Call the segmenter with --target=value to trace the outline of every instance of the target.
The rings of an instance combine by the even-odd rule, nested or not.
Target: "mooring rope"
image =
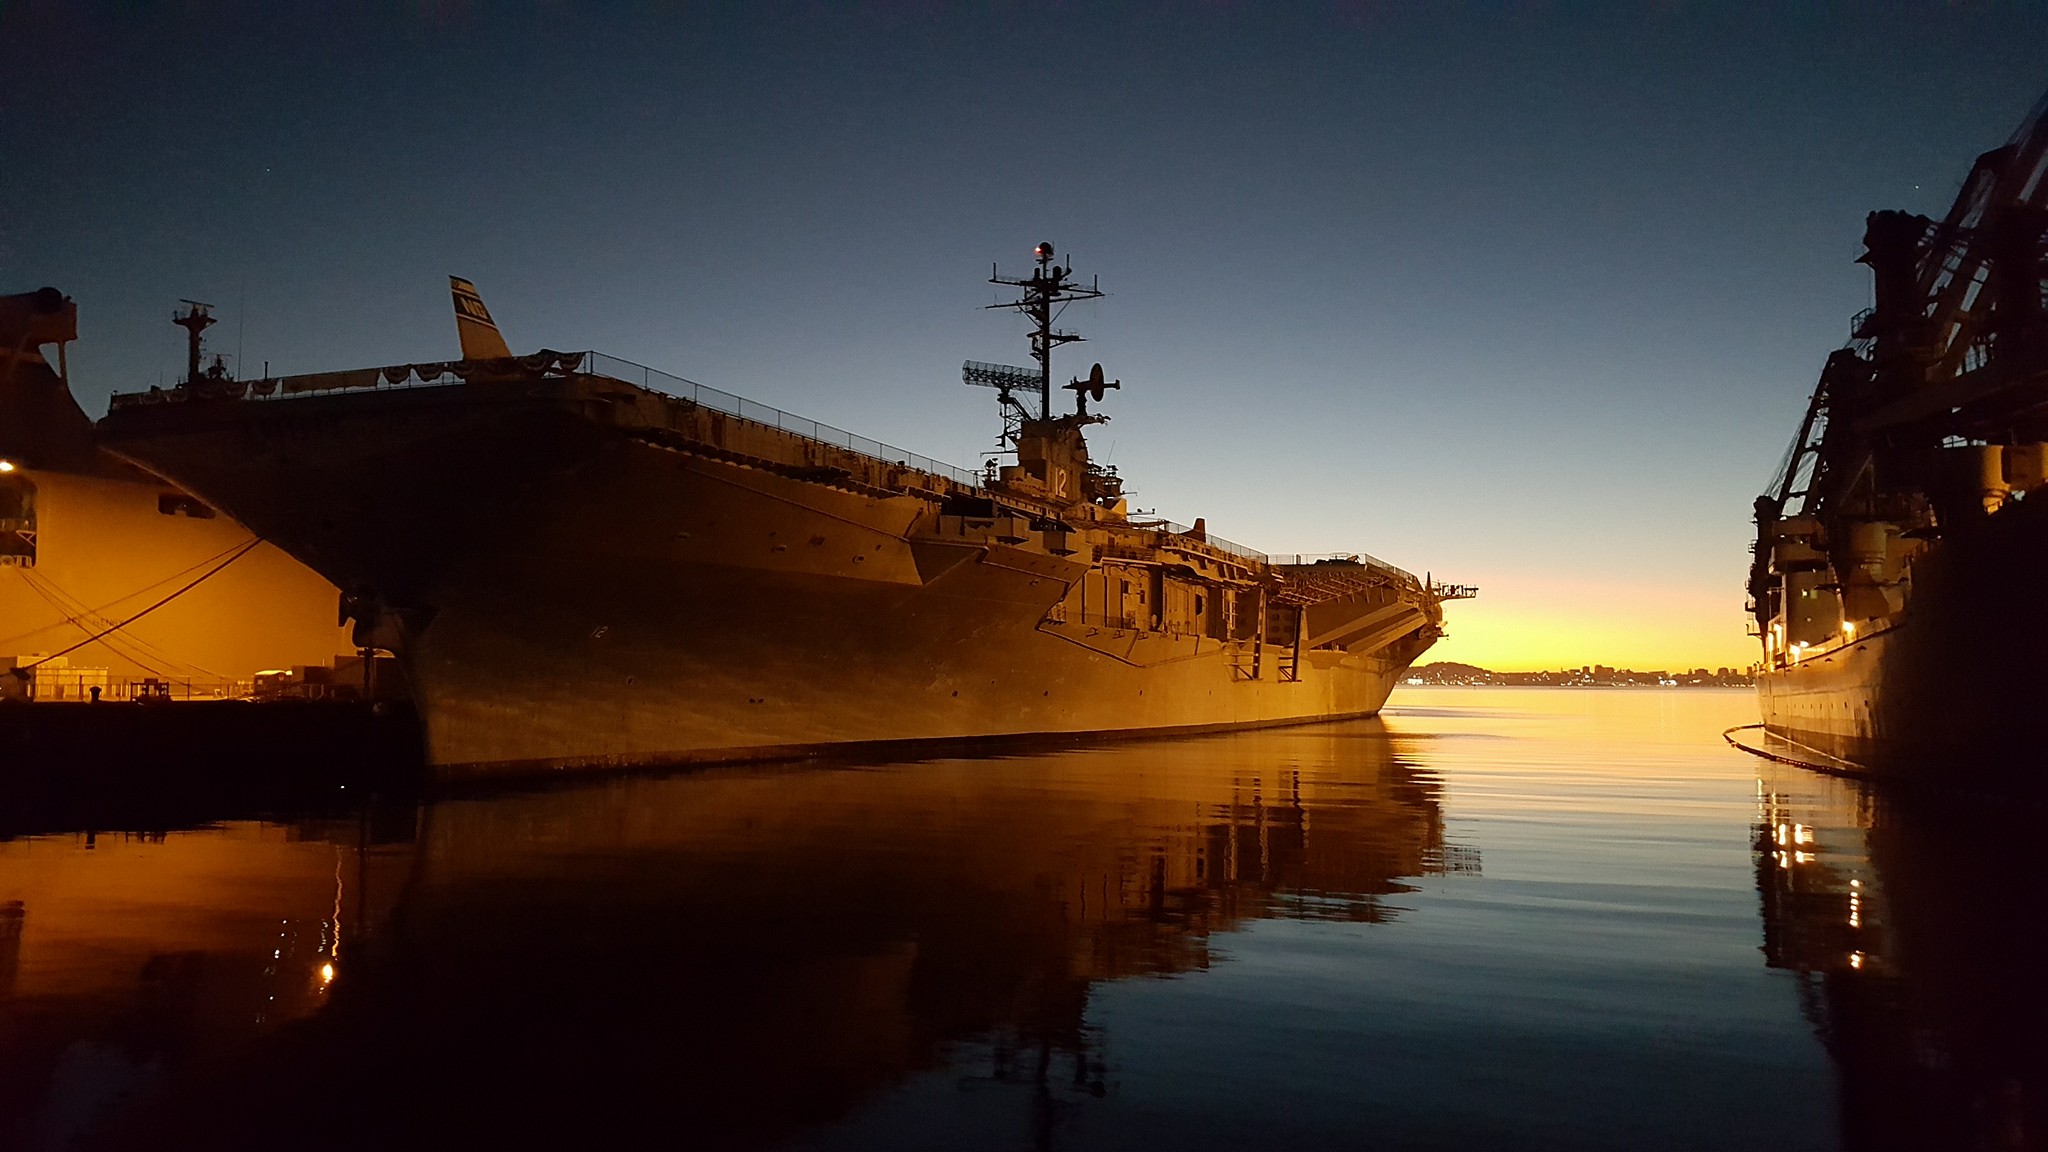
[[[38,631],[49,631],[68,626],[89,633],[95,628],[106,626],[110,621],[103,617],[74,613],[55,592],[55,586],[39,581],[24,571],[25,585],[47,604],[64,616],[63,621]],[[143,643],[133,636],[106,634],[100,640],[111,652],[132,662],[151,675],[170,677],[169,664],[161,668],[157,666],[159,657],[153,655],[145,658]],[[127,651],[128,645],[133,645],[136,651]]]
[[[1801,745],[1782,736],[1777,737],[1831,763],[1820,763],[1812,760],[1779,754],[1744,742],[1736,738],[1735,733],[1750,730],[1763,730],[1768,734],[1767,726],[1759,722],[1731,727],[1722,733],[1724,740],[1732,746],[1744,752],[1776,762],[1832,775],[1862,778],[1872,776],[1871,770],[1853,762]]]
[[[77,623],[78,619],[108,619],[104,614],[120,605],[140,598],[189,574],[220,560],[244,544],[233,545],[157,580],[128,592],[114,599],[90,608],[76,609],[76,618],[69,618],[73,609],[66,609],[67,619],[58,623],[39,626],[24,632],[0,638],[0,650],[14,646],[42,633]],[[63,597],[76,603],[77,599],[64,592]],[[62,593],[52,581],[48,586]]]
[[[138,612],[71,646],[16,669],[17,672],[24,672],[80,649],[130,625],[183,595],[234,563],[262,542],[260,538],[252,538],[249,542],[235,551],[225,559],[189,583]]]

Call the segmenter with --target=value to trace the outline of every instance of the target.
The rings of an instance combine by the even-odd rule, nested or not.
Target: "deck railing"
[[[29,698],[36,701],[91,701],[96,688],[100,702],[117,702],[149,699],[160,700],[197,700],[236,699],[248,696],[252,690],[252,681],[221,678],[166,677],[155,678],[115,675],[105,668],[44,667],[36,669],[29,682]]]
[[[910,467],[947,478],[971,488],[981,486],[983,474],[849,432],[662,371],[600,353],[584,353],[584,371],[622,381],[761,424],[839,447],[879,461]]]
[[[1278,566],[1312,566],[1320,562],[1352,563],[1389,572],[1419,586],[1425,583],[1406,570],[1366,553],[1350,552],[1335,553],[1275,555],[1267,557],[1268,563]]]
[[[877,461],[913,468],[977,489],[986,483],[987,475],[809,419],[645,365],[593,351],[574,353],[544,352],[518,359],[534,370],[551,374],[577,372],[605,377],[844,449]],[[280,401],[357,390],[389,391],[461,385],[473,362],[437,362],[249,381],[210,382],[195,391],[203,397]],[[1133,521],[1133,526],[1192,539],[1227,555],[1269,565],[1309,565],[1321,561],[1344,561],[1384,570],[1418,586],[1424,583],[1407,571],[1364,553],[1270,554],[1171,521],[1144,519]],[[115,395],[113,408],[185,399],[154,388],[148,393]]]

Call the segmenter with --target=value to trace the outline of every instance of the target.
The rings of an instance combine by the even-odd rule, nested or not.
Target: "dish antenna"
[[[1087,379],[1075,379],[1063,387],[1076,393],[1077,415],[1088,416],[1088,403],[1091,398],[1099,403],[1107,390],[1120,390],[1120,380],[1105,381],[1103,367],[1099,362],[1094,364]]]

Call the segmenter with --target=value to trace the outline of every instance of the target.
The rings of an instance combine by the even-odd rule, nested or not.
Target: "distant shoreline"
[[[1457,662],[1436,662],[1411,669],[1396,682],[1405,686],[1615,687],[1672,688],[1753,688],[1754,675],[1746,669],[1636,670],[1599,665],[1531,672],[1499,672]]]
[[[1634,684],[1530,683],[1502,682],[1415,682],[1405,679],[1397,682],[1396,688],[1418,687],[1439,688],[1486,688],[1600,690],[1629,690],[1652,691],[1697,690],[1747,691],[1753,690],[1754,684],[1691,684],[1663,685],[1646,683]]]

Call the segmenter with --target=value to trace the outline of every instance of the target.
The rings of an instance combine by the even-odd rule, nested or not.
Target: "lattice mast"
[[[1067,304],[1104,297],[1094,277],[1089,286],[1081,286],[1073,278],[1073,269],[1055,263],[1056,254],[1053,243],[1045,242],[1034,247],[1036,266],[1029,278],[1007,278],[994,265],[989,283],[1018,288],[1022,295],[1016,300],[989,305],[988,309],[1013,309],[1027,316],[1034,324],[1031,336],[1032,355],[1038,366],[1039,419],[1050,419],[1051,355],[1054,347],[1086,339],[1076,333],[1054,329],[1054,325]]]

